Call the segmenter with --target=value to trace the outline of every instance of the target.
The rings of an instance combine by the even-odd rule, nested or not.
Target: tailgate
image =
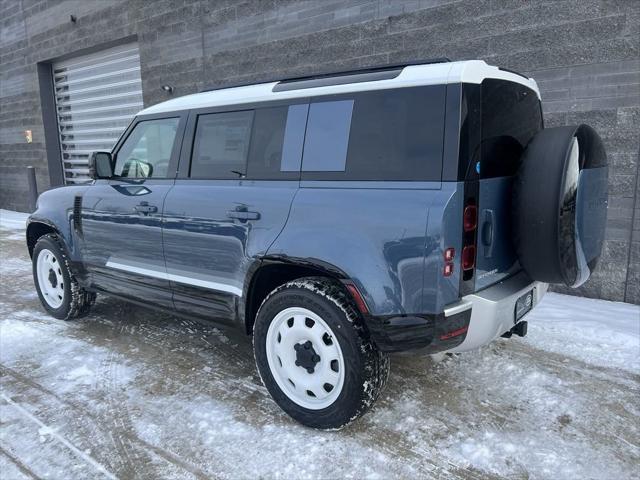
[[[520,270],[520,266],[512,241],[513,236],[511,224],[511,188],[513,177],[499,177],[480,180],[479,193],[478,225],[475,286],[476,291],[480,290],[500,281]]]

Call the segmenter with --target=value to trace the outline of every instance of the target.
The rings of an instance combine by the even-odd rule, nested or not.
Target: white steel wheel
[[[269,326],[266,337],[266,356],[271,373],[280,388],[290,400],[302,407],[312,410],[319,410],[331,406],[339,396],[343,388],[345,376],[345,365],[341,348],[337,339],[328,325],[322,318],[310,310],[299,307],[291,307],[280,311],[273,319]]]
[[[37,280],[43,298],[51,308],[56,309],[62,305],[64,298],[64,280],[62,272],[62,267],[53,253],[47,249],[42,249],[38,254],[36,265]]]

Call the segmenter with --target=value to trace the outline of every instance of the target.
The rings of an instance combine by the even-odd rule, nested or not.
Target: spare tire
[[[523,268],[532,279],[544,282],[562,284],[575,288],[584,283],[594,270],[601,253],[606,222],[608,179],[608,170],[605,150],[599,135],[587,125],[542,129],[528,144],[521,158],[521,164],[515,178],[513,193],[513,220],[515,248]]]

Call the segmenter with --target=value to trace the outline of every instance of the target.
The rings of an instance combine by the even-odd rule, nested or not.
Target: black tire
[[[96,295],[94,292],[88,292],[79,285],[71,270],[63,241],[57,234],[48,234],[39,238],[34,248],[32,256],[32,268],[35,286],[40,300],[45,310],[52,316],[58,319],[67,320],[81,317],[87,314],[95,301]],[[37,265],[37,261],[39,256],[44,250],[51,252],[55,258],[60,269],[63,280],[63,296],[61,305],[54,309],[45,299],[38,280]]]
[[[343,427],[365,413],[374,403],[384,388],[389,374],[389,360],[387,355],[379,350],[368,337],[362,323],[362,318],[342,284],[331,279],[320,277],[310,277],[299,279],[286,283],[269,294],[262,304],[257,314],[253,335],[255,360],[263,382],[273,398],[282,409],[297,421],[307,426],[322,429],[337,429]],[[333,337],[337,339],[344,359],[344,382],[340,393],[330,406],[320,409],[305,408],[292,400],[280,387],[275,379],[268,362],[266,349],[267,333],[270,325],[278,313],[289,307],[299,307],[307,309],[319,316],[331,328]]]
[[[513,221],[515,246],[521,265],[531,278],[543,282],[561,284],[574,288],[584,283],[594,270],[601,253],[606,223],[607,195],[607,176],[606,155],[601,139],[593,129],[586,125],[545,129],[540,131],[526,147],[514,184],[513,207]]]

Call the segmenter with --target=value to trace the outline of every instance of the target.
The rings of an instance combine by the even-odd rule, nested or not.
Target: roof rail
[[[351,76],[363,76],[367,74],[378,74],[385,72],[392,73],[397,70],[396,76],[402,68],[410,66],[451,62],[450,58],[442,57],[430,59],[410,61],[401,63],[369,66],[356,69],[326,72],[304,76],[281,78],[283,77],[232,84],[202,90],[199,92],[207,92],[231,88],[247,86],[263,83],[267,83],[278,82],[272,91],[279,91],[290,90],[298,88],[308,88],[316,85],[284,87],[286,85],[301,82],[322,80],[331,78]],[[377,75],[368,80],[379,80],[385,78]],[[334,84],[350,83],[351,82],[338,82]],[[358,81],[367,81],[363,78]],[[393,78],[393,76],[388,76],[388,78]]]
[[[310,80],[320,79],[330,77],[346,76],[351,75],[376,72],[388,70],[394,70],[403,68],[409,66],[426,64],[443,63],[451,62],[451,60],[445,57],[431,59],[410,61],[396,64],[386,64],[363,67],[357,69],[333,71],[305,76],[293,77],[282,79],[279,82],[280,84]]]

